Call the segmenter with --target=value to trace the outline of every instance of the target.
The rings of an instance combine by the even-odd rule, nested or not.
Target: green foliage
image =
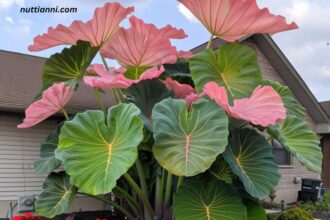
[[[39,175],[45,173],[49,173],[53,171],[58,168],[61,164],[61,161],[55,157],[55,149],[57,148],[58,144],[58,138],[62,124],[61,124],[57,126],[57,127],[54,131],[49,134],[45,141],[41,144],[40,153],[40,159],[38,160],[34,163],[35,169],[36,174]]]
[[[136,84],[134,84],[125,91],[126,101],[133,103],[141,110],[141,119],[145,122],[145,126],[151,131],[153,130],[151,121],[152,117],[152,110],[155,104],[167,98],[172,96],[172,94],[166,87],[159,79],[153,79],[149,80],[145,80]]]
[[[277,184],[279,180],[280,176],[278,168],[273,159],[272,148],[264,137],[254,130],[245,128],[246,129],[235,130],[229,139],[229,144],[224,153],[223,156],[231,168],[233,173],[239,177],[244,185],[246,191],[252,196],[258,198],[265,198]]]
[[[217,56],[212,49],[207,49],[189,59],[192,78],[198,91],[202,91],[203,86],[207,83],[213,81],[220,85],[225,87],[228,95],[230,99],[235,98],[245,98],[250,96],[255,88],[261,81],[261,74],[256,55],[249,47],[237,44],[226,44],[219,47]]]
[[[330,194],[328,193],[326,193],[325,195],[324,193],[323,200],[319,200],[315,203],[316,209],[320,212],[324,211],[326,212],[330,212]]]
[[[66,212],[72,203],[76,192],[77,188],[70,183],[70,178],[64,171],[59,173],[51,173],[47,178],[42,187],[42,192],[39,196],[36,202],[36,210],[39,214],[49,218],[53,218],[55,216]]]
[[[56,151],[56,155],[62,162],[67,173],[71,176],[73,184],[77,186],[81,191],[89,194],[96,195],[108,193],[116,186],[116,182],[134,163],[138,155],[138,146],[143,138],[143,123],[138,117],[140,113],[139,109],[133,104],[120,104],[109,109],[106,117],[102,111],[94,110],[85,111],[84,113],[79,113],[70,121],[65,122],[62,128],[59,143],[59,147]]]
[[[290,115],[279,125],[274,126],[270,126],[267,130],[269,134],[280,142],[286,150],[293,154],[300,162],[303,165],[309,170],[315,172],[321,172],[322,166],[322,153],[320,143],[317,138],[317,135],[312,131],[307,123],[303,120],[294,115]]]
[[[284,212],[279,216],[278,220],[312,220],[314,219],[311,213],[299,207],[294,207]]]
[[[198,181],[188,180],[184,182],[184,183],[174,195],[173,204],[174,210],[173,210],[176,220],[219,219],[228,220],[234,219],[237,220],[245,220],[247,215],[245,206],[242,204],[241,199],[239,195],[231,185],[221,181],[217,180],[210,181],[209,183],[205,183]]]
[[[294,96],[290,89],[286,86],[284,86],[277,82],[275,82],[268,80],[264,80],[263,82],[262,80],[262,85],[267,85],[272,86],[272,87],[281,97],[285,107],[287,111],[287,115],[295,115],[300,118],[304,119],[305,115],[306,115],[306,111],[304,107],[302,107],[294,97]]]
[[[228,119],[224,111],[220,108],[211,100],[202,99],[194,103],[189,110],[185,101],[169,98],[155,105],[152,115],[153,119],[154,135],[155,143],[153,147],[153,152],[155,157],[159,164],[170,172],[178,176],[193,176],[207,170],[215,160],[217,156],[223,152],[227,144],[228,130]]]
[[[61,82],[65,82],[74,85],[78,83],[82,78],[85,74],[87,68],[95,56],[98,50],[98,48],[91,47],[90,43],[82,41],[78,41],[76,45],[72,46],[69,48],[64,48],[61,53],[57,53],[51,56],[46,62],[44,66],[43,74],[42,78],[43,82],[43,89],[47,88],[54,83]]]

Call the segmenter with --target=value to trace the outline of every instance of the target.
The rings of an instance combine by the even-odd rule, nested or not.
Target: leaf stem
[[[139,215],[140,214],[138,210],[140,208],[138,208],[139,206],[134,198],[126,191],[120,187],[118,186],[117,185],[115,189],[120,193],[123,194],[128,203],[131,207],[133,211],[134,211],[136,215]]]
[[[154,216],[154,212],[152,207],[149,201],[148,197],[145,196],[141,189],[127,172],[123,176],[132,187],[138,195],[146,208],[148,211],[148,215],[152,218]]]
[[[61,109],[63,113],[66,120],[69,120],[70,119],[68,114],[64,107]]]
[[[109,71],[110,70],[108,65],[106,61],[104,56],[100,54],[102,61],[106,70]],[[114,75],[111,70],[110,74]]]
[[[166,185],[165,195],[165,199],[164,201],[166,206],[169,207],[170,205],[171,192],[172,180],[172,174],[169,172],[168,171]]]
[[[127,218],[131,220],[135,220],[136,219],[131,213],[121,206],[110,200],[100,197],[96,196],[83,193],[79,193],[79,194],[88,196],[89,197],[94,198],[110,205],[122,212]]]
[[[184,176],[180,176],[178,178],[177,189],[177,191],[182,184],[183,184],[184,180]]]
[[[206,48],[209,49],[207,48],[211,48],[213,40],[214,35],[212,33]]]
[[[106,109],[101,95],[99,89],[96,89],[94,90],[97,97],[97,100],[100,107],[105,114],[106,114]]]

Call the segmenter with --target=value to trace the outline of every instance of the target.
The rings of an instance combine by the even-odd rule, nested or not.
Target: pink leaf
[[[70,99],[73,94],[74,90],[71,86],[67,86],[63,83],[53,84],[53,85],[43,92],[42,98],[33,103],[26,109],[25,114],[26,116],[22,124],[21,124],[16,127],[21,128],[28,128],[33,126],[37,124],[46,119],[57,112],[63,108]]]
[[[271,14],[267,8],[259,9],[255,0],[178,0],[183,4],[195,15],[212,34],[221,38],[227,41],[233,42],[247,35],[261,33],[266,33],[273,34],[278,32],[290,30],[298,28],[298,27],[295,23],[287,24],[284,17]]]
[[[126,16],[134,11],[134,7],[124,8],[120,4],[115,2],[116,3],[109,3],[105,4],[102,8],[97,8],[92,19],[85,23],[79,20],[74,21],[70,26],[59,25],[55,28],[51,27],[49,28],[47,33],[35,37],[33,45],[30,45],[28,49],[31,51],[39,51],[60,45],[75,45],[78,40],[86,41],[90,42],[93,47],[99,46],[107,41],[117,33],[119,26],[119,24]]]
[[[190,51],[181,51],[183,50],[179,51],[177,55],[179,57],[177,58],[182,58],[186,60],[187,60],[194,54]]]
[[[286,118],[286,110],[283,103],[281,98],[275,90],[270,86],[263,87],[257,87],[254,91],[250,98],[241,99],[237,100],[234,100],[234,107],[229,107],[230,115],[238,119],[242,119],[250,122],[255,125],[260,125],[266,127],[270,125],[274,125],[280,121]]]
[[[228,112],[229,110],[229,104],[226,89],[223,87],[218,86],[215,82],[210,82],[205,85],[204,86],[204,92],[213,100],[222,108],[226,111]]]
[[[174,94],[175,97],[178,98],[184,99],[187,96],[193,93],[195,93],[195,89],[190,86],[191,85],[186,84],[182,84],[168,77],[164,82],[167,89],[172,90],[173,90]]]
[[[176,47],[172,46],[170,39],[184,38],[186,36],[183,30],[178,30],[169,25],[163,28],[159,29],[153,24],[147,24],[133,15],[130,19],[131,27],[128,29],[120,28],[117,34],[113,38],[108,41],[108,43],[101,48],[101,53],[105,56],[112,59],[116,59],[121,65],[126,66],[140,67],[145,66],[155,66],[167,63],[175,63],[177,59],[177,52]]]
[[[192,93],[186,96],[184,99],[190,107],[190,105],[191,105],[198,100],[206,95],[206,94],[207,93],[203,92],[199,94]]]
[[[126,70],[127,69],[122,67],[118,69],[114,68],[111,68],[112,72],[116,73],[116,75],[114,76],[107,72],[102,64],[96,64],[89,68],[89,72],[94,72],[100,76],[85,76],[84,79],[85,84],[93,88],[107,89],[118,88],[123,88],[125,89],[131,86],[132,84],[140,82],[140,81],[154,78],[158,78],[164,71],[163,65],[159,70],[157,67],[155,67],[147,70],[143,73],[141,74],[140,78],[136,80],[127,78],[124,74]]]

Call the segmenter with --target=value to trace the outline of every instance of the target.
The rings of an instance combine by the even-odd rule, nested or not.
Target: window
[[[292,164],[291,161],[291,156],[289,152],[283,148],[283,147],[277,140],[273,139],[272,140],[273,152],[275,161],[278,165],[282,165],[287,166]]]

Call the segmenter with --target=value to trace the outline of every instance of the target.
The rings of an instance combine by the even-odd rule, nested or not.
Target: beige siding
[[[296,201],[298,193],[301,187],[300,183],[296,184],[294,181],[295,178],[313,178],[320,179],[320,174],[314,173],[308,171],[301,165],[297,159],[293,157],[292,160],[292,165],[287,167],[280,167],[281,178],[276,188],[276,195],[277,195],[275,200],[278,202],[284,200],[287,202],[292,202]],[[253,49],[257,54],[258,60],[264,79],[266,79],[279,82],[283,85],[287,85],[286,84],[273,67],[263,53],[251,40],[244,41],[244,43]],[[316,124],[313,120],[310,115],[307,114],[306,119],[312,129],[316,132]]]
[[[16,128],[17,124],[21,123],[22,117],[1,113],[0,114],[0,200],[15,200],[18,195],[31,194],[37,194],[40,192],[42,184],[46,176],[44,175],[38,176],[34,174],[34,161],[39,158],[39,153],[40,145],[49,133],[56,126],[56,122],[49,120],[38,126],[28,129],[20,129]]]

